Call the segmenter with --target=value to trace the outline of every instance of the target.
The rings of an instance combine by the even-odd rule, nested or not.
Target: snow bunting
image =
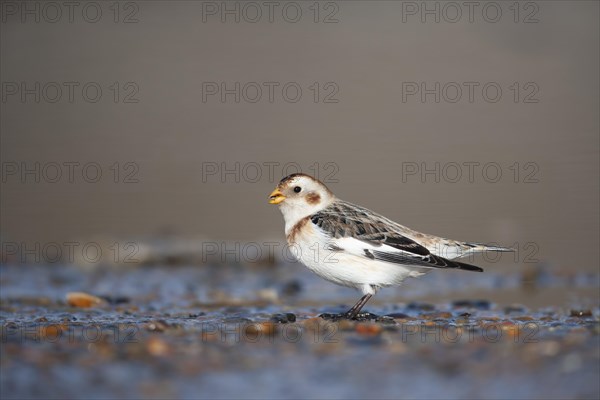
[[[291,250],[300,261],[319,276],[331,282],[360,290],[364,295],[343,317],[351,319],[356,318],[362,308],[380,288],[397,285],[409,277],[417,277],[436,269],[456,269],[482,272],[482,268],[464,263],[449,260],[484,251],[514,251],[507,248],[451,240],[417,232],[388,219],[372,211],[339,199],[321,182],[306,174],[292,174],[282,179],[269,198],[269,203],[279,205],[285,221],[285,234]]]

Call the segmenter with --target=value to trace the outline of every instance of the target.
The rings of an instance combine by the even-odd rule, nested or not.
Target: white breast
[[[426,271],[405,266],[370,259],[365,256],[360,246],[365,244],[359,240],[348,238],[332,241],[317,227],[309,221],[294,236],[289,238],[290,249],[297,258],[312,271],[321,277],[329,281],[343,286],[352,287],[360,290],[364,293],[374,293],[377,288],[400,284],[406,277],[415,277],[423,275]]]

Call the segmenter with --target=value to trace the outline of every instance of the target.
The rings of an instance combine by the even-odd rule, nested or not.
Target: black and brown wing
[[[367,258],[411,267],[428,268],[450,268],[474,271],[484,271],[479,267],[450,260],[434,255],[425,247],[402,234],[403,227],[369,210],[356,205],[338,200],[325,209],[310,216],[311,222],[329,237],[332,248]]]

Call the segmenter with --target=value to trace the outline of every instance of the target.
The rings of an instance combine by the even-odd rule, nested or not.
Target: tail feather
[[[501,252],[512,252],[517,251],[513,248],[501,247],[502,246],[483,244],[485,243],[463,243],[467,246],[471,247],[474,252],[494,251]]]
[[[452,263],[456,264],[458,269],[470,271],[482,272],[485,271],[481,268],[480,267],[464,263],[455,261],[452,261]]]
[[[477,253],[492,252],[514,252],[515,249],[500,246],[492,244],[488,244],[473,242],[466,242],[454,241],[446,239],[434,245],[426,246],[430,251],[436,255],[444,258],[453,260],[455,259],[462,258],[473,255]]]
[[[483,269],[477,266],[476,266],[453,260],[451,260],[431,254],[429,257],[430,264],[434,267],[439,268],[448,268],[465,270],[470,271],[483,272]]]

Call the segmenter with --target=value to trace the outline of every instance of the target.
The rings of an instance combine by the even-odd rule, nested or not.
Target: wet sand
[[[201,268],[154,267],[148,269],[85,271],[72,267],[3,267],[1,273],[0,319],[2,356],[0,385],[3,398],[163,398],[167,397],[188,398],[368,398],[597,398],[599,393],[600,333],[597,287],[576,288],[580,305],[586,296],[593,307],[581,309],[567,303],[536,308],[516,303],[523,300],[523,289],[511,288],[511,277],[502,277],[507,287],[486,291],[473,284],[474,291],[441,296],[429,293],[427,301],[392,301],[384,295],[367,305],[361,321],[332,321],[318,315],[344,312],[353,302],[352,296],[342,305],[310,287],[320,285],[316,278],[301,284],[306,277],[287,267],[252,271],[260,279],[247,283],[249,290],[229,297],[217,286],[204,293],[205,283],[191,284],[190,292],[171,285],[204,274]],[[76,288],[100,296],[97,304],[68,304],[66,294]],[[560,291],[568,298],[576,280],[537,288],[543,301]],[[244,272],[221,268],[221,275],[244,276]],[[210,277],[221,279],[213,268]],[[339,297],[334,286],[324,283]],[[142,273],[146,281],[135,280]]]

